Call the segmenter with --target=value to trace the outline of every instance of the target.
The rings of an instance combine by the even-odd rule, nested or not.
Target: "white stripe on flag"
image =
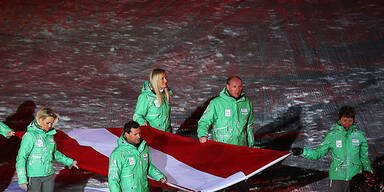
[[[167,176],[168,182],[196,191],[214,191],[219,190],[245,179],[246,177],[241,171],[227,178],[218,177],[214,175],[198,170],[176,159],[171,156],[150,147],[152,158],[152,163],[161,171]]]
[[[118,137],[107,130],[102,128],[98,129],[79,129],[67,130],[63,130],[67,135],[74,139],[81,145],[85,146],[89,146],[107,157],[109,157],[113,150],[117,147],[117,143]]]

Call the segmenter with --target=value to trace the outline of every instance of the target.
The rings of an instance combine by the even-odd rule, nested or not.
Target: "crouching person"
[[[111,154],[109,161],[108,184],[111,192],[147,192],[149,191],[147,175],[154,179],[163,183],[167,181],[166,177],[155,167],[152,165],[150,152],[145,140],[141,139],[141,131],[138,123],[134,121],[130,121],[124,125],[124,132],[118,140],[118,145]]]
[[[25,134],[22,139],[16,160],[16,168],[18,179],[18,184],[23,190],[31,192],[54,192],[54,168],[52,162],[53,159],[71,168],[74,167],[78,168],[77,166],[77,162],[72,159],[67,157],[56,149],[56,143],[54,139],[54,135],[57,131],[52,127],[58,120],[58,116],[51,108],[43,108],[37,112],[35,119],[29,125]]]

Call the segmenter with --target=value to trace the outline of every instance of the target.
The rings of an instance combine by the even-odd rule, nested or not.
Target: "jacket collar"
[[[242,91],[238,99],[236,99],[232,96],[229,93],[226,87],[224,87],[222,91],[221,91],[219,96],[227,100],[231,100],[237,102],[246,100],[245,99],[245,93],[246,92]]]
[[[348,131],[342,126],[339,120],[338,121],[334,123],[333,128],[334,129],[342,131],[351,132],[357,129],[356,123],[351,124],[353,125],[348,129]]]
[[[47,132],[46,132],[41,128],[40,127],[37,123],[36,120],[34,120],[29,124],[27,132],[28,131],[36,132],[40,134],[52,135],[56,134],[56,130],[53,128]]]
[[[145,81],[142,88],[141,92],[143,93],[147,93],[151,94],[151,95],[156,97],[156,94],[151,85],[149,81]],[[172,92],[170,88],[168,88],[168,91],[169,95],[172,95]]]
[[[126,139],[123,133],[118,140],[118,145],[121,146],[129,147],[131,149],[135,149],[141,152],[145,149],[146,143],[146,142],[143,138],[138,148],[132,144],[126,141]]]

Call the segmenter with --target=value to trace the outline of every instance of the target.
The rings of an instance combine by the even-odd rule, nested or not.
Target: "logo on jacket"
[[[352,145],[357,146],[359,145],[359,140],[357,139],[352,139]]]
[[[158,99],[154,100],[154,103],[156,107],[160,107],[160,104],[158,100],[156,100]]]
[[[135,160],[134,157],[129,157],[129,163],[130,165],[134,165],[135,164]]]
[[[341,148],[342,146],[342,140],[336,140],[336,146],[337,148]]]
[[[241,114],[245,115],[248,114],[248,109],[246,108],[242,109],[241,110]]]
[[[226,117],[230,117],[231,115],[231,110],[229,109],[225,109],[225,115]]]
[[[43,147],[43,141],[40,139],[38,139],[37,142],[37,146],[39,147]]]
[[[143,155],[143,159],[146,161],[148,161],[148,154],[146,153],[144,154]]]

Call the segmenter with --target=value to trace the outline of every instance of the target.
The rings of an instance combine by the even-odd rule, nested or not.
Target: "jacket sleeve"
[[[255,143],[254,138],[253,127],[254,121],[253,106],[251,102],[250,103],[250,112],[247,125],[247,131],[248,141],[248,145],[249,147],[253,147],[254,143]]]
[[[27,132],[22,138],[22,139],[18,153],[16,160],[16,170],[18,178],[18,184],[28,183],[26,182],[28,182],[27,178],[26,167],[27,160],[34,146],[34,136]]]
[[[140,94],[138,98],[135,111],[133,116],[133,120],[140,124],[141,125],[142,125],[147,122],[145,118],[146,114],[147,116],[148,108],[148,100],[144,94]]]
[[[2,122],[0,122],[0,134],[7,138],[8,138],[6,134],[8,132],[13,130],[11,129],[7,126],[7,125]]]
[[[158,170],[151,162],[151,155],[149,152],[148,156],[149,154],[149,165],[148,176],[149,176],[155,180],[158,181],[164,177],[166,176]]]
[[[202,116],[198,122],[198,127],[197,131],[198,135],[198,138],[200,138],[204,136],[208,137],[208,130],[212,123],[215,122],[216,118],[215,109],[213,101],[211,101],[204,112]]]
[[[366,171],[370,172],[372,173],[373,171],[371,167],[371,163],[368,154],[368,145],[364,135],[363,133],[362,142],[360,148],[360,160],[363,166],[363,170]]]
[[[56,147],[55,145],[54,159],[59,162],[69,167],[72,163],[73,161],[74,160],[66,156],[56,149]]]
[[[110,191],[111,192],[119,192],[121,191],[120,182],[120,178],[122,165],[121,161],[118,157],[118,154],[112,152],[112,153],[109,159],[108,179],[108,183]]]
[[[323,142],[315,149],[304,148],[303,154],[300,155],[303,157],[312,160],[317,160],[323,157],[328,154],[330,146],[331,135],[328,133],[325,138]]]

